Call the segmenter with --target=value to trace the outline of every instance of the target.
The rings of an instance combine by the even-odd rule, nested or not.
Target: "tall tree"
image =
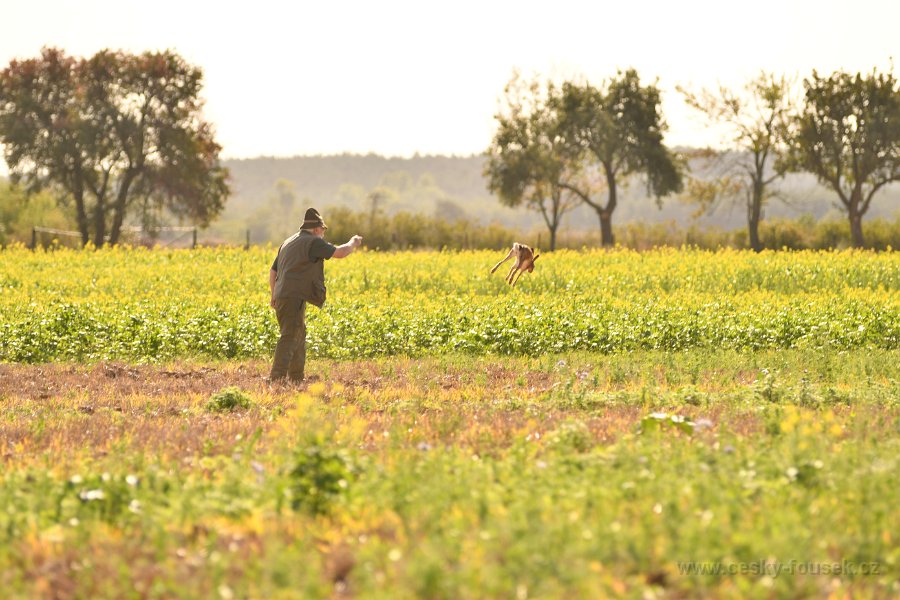
[[[605,204],[576,186],[566,187],[597,212],[600,222],[602,245],[613,246],[612,216],[618,204],[618,189],[631,175],[640,174],[646,176],[648,191],[659,200],[662,196],[682,191],[682,166],[679,159],[663,144],[663,135],[667,127],[662,115],[660,92],[655,84],[642,86],[637,72],[632,68],[612,78],[599,88],[587,83],[567,82],[563,84],[561,93],[554,98],[565,138],[583,153],[579,160],[597,166],[606,183],[607,197]]]
[[[92,239],[96,246],[118,243],[128,210],[135,205],[146,211],[153,207],[163,208],[198,225],[206,225],[222,210],[229,191],[227,170],[219,163],[220,146],[215,142],[211,125],[201,118],[201,70],[190,65],[172,51],[150,52],[139,55],[103,50],[87,60],[68,57],[60,49],[44,48],[39,58],[12,61],[0,74],[0,140],[5,146],[5,156],[13,181],[24,182],[29,192],[51,187],[61,192],[61,202],[74,204],[76,219],[84,245]]]
[[[805,103],[793,124],[790,153],[787,163],[792,169],[812,172],[823,184],[832,188],[838,195],[841,207],[848,215],[853,247],[864,247],[862,221],[877,191],[891,182],[900,180],[900,89],[892,67],[889,73],[854,74],[838,71],[825,78],[814,71],[811,78],[804,80]]]
[[[742,199],[746,209],[749,241],[752,249],[757,252],[762,251],[759,229],[765,203],[776,194],[772,185],[786,173],[783,158],[786,148],[784,136],[787,123],[792,115],[793,105],[790,98],[791,83],[783,76],[779,77],[763,72],[747,84],[739,94],[721,85],[716,93],[705,89],[696,94],[678,86],[688,105],[705,114],[712,123],[724,126],[728,147],[725,151],[707,153],[708,159],[704,161],[711,178],[689,177],[687,190],[703,209],[712,210],[722,198]]]
[[[484,172],[489,190],[498,195],[501,202],[508,206],[525,206],[540,213],[549,231],[550,251],[555,250],[558,230],[564,215],[578,204],[571,190],[574,186],[583,189],[578,160],[574,158],[561,129],[557,113],[551,100],[559,91],[550,82],[543,91],[538,81],[524,82],[516,75],[505,88],[505,104],[495,117],[498,127],[488,151]]]

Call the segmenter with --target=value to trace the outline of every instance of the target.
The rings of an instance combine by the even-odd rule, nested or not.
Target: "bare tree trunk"
[[[755,219],[751,218],[748,224],[749,243],[752,250],[757,253],[762,252],[762,244],[759,235],[759,218]]]
[[[862,224],[862,219],[863,213],[861,212],[862,194],[861,190],[858,186],[852,190],[850,200],[848,207],[848,214],[850,223],[851,241],[854,248],[865,248]]]
[[[613,235],[611,214],[604,210],[598,211],[600,221],[601,237],[601,244],[605,247],[612,247],[615,243]]]
[[[105,203],[103,197],[97,197],[97,203],[94,209],[94,225],[95,229],[94,234],[94,244],[96,248],[101,248],[105,241],[106,228],[105,219]]]
[[[109,245],[116,245],[119,239],[126,210],[127,199],[130,186],[133,181],[135,176],[133,172],[129,171],[124,174],[119,188],[114,208],[112,227],[110,233]]]
[[[607,166],[606,169],[606,174],[609,191],[608,198],[608,202],[606,207],[597,211],[600,220],[601,236],[601,244],[605,247],[611,247],[615,244],[612,226],[612,214],[617,205],[617,190],[615,176]]]
[[[748,208],[748,231],[750,246],[753,251],[758,253],[762,251],[763,247],[759,235],[759,225],[761,220],[762,188],[758,182],[754,180]]]
[[[83,190],[76,190],[73,192],[76,208],[76,215],[77,223],[81,237],[82,246],[86,246],[90,240],[90,236],[87,213],[85,209]]]
[[[550,251],[555,250],[557,233],[562,218],[561,188],[555,186],[550,198],[550,209],[548,210],[542,198],[538,205],[537,205],[548,229],[550,241]]]
[[[862,225],[862,215],[857,213],[858,214],[851,214],[849,218],[850,220],[851,240],[854,248],[864,248],[865,246]]]

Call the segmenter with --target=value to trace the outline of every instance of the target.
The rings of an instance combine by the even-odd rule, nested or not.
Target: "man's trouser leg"
[[[276,346],[272,369],[270,375],[270,379],[277,379],[285,377],[290,369],[295,366],[294,360],[302,361],[300,371],[303,369],[302,365],[305,361],[305,302],[299,298],[276,298],[275,310],[280,329],[280,336]]]
[[[287,375],[290,380],[301,381],[304,379],[304,375],[306,352],[306,334],[305,315],[307,302],[302,301],[299,312],[299,326],[296,338],[295,348],[288,367]]]

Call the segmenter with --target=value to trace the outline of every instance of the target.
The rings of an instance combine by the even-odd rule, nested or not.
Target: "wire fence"
[[[209,245],[211,244],[198,242],[198,228],[193,226],[173,226],[169,227],[122,227],[118,243],[135,246],[173,248],[195,248],[199,245]],[[79,248],[83,246],[83,237],[81,232],[40,226],[33,226],[30,248],[61,246]],[[251,232],[247,230],[243,246],[249,249]],[[210,245],[221,245],[221,241],[215,241]],[[108,235],[103,238],[108,242],[112,238]]]

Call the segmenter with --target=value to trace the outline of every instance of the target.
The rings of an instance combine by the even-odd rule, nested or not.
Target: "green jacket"
[[[324,260],[320,258],[310,258],[309,253],[312,243],[319,238],[307,231],[302,230],[286,240],[279,249],[276,261],[277,267],[277,277],[275,287],[275,298],[301,298],[316,306],[321,308],[326,299],[326,289],[324,277]]]

